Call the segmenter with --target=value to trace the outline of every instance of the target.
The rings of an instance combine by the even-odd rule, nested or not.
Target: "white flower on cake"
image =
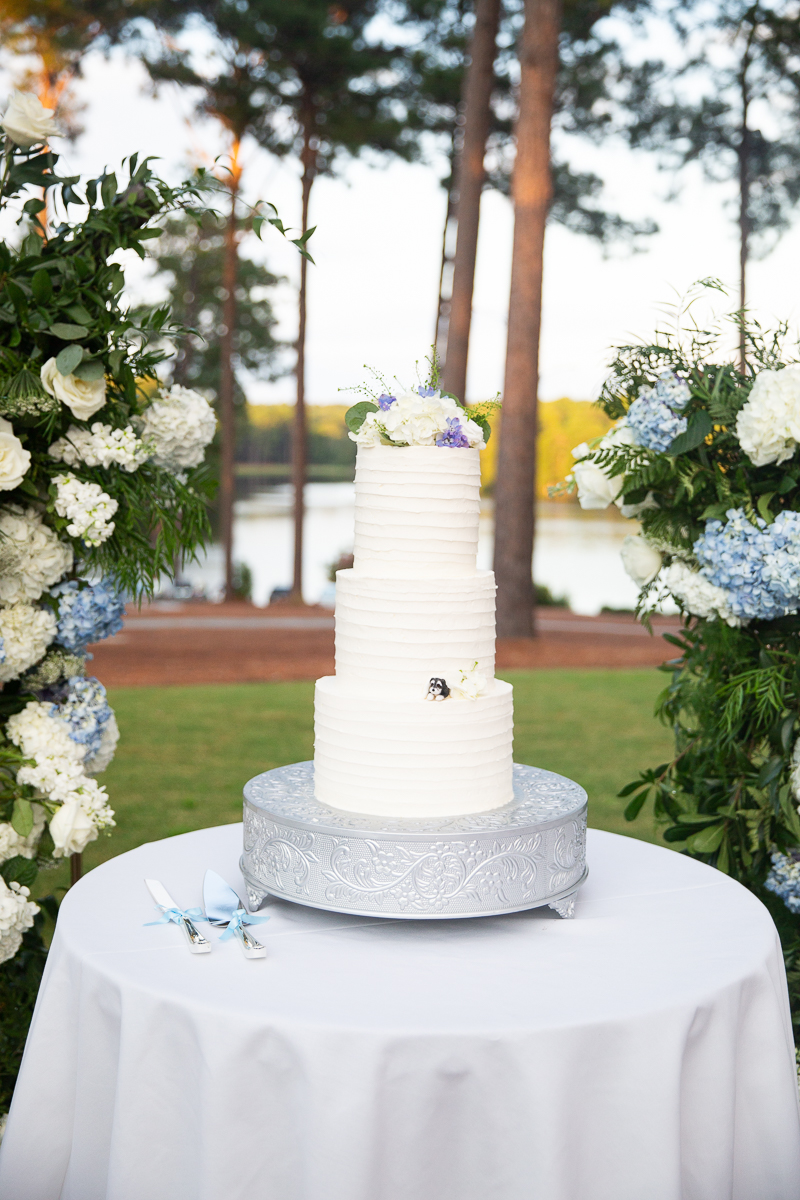
[[[31,456],[14,433],[11,423],[4,418],[0,418],[0,490],[11,490],[18,487],[30,467]]]
[[[484,432],[477,423],[469,418],[467,411],[453,399],[430,387],[421,386],[415,391],[403,392],[397,395],[383,395],[377,399],[378,411],[368,412],[358,432],[348,434],[359,445],[370,447],[383,443],[405,446],[432,446],[458,448],[485,448]]]
[[[29,93],[22,93],[17,91],[11,96],[0,125],[11,140],[22,149],[29,149],[35,145],[45,143],[50,137],[59,135],[60,131],[53,117],[54,110],[46,108],[37,97]]]
[[[43,365],[40,372],[42,384],[47,392],[58,399],[69,408],[75,418],[79,420],[87,420],[103,407],[106,401],[106,383],[104,378],[91,381],[82,380],[73,374],[63,375],[58,371],[55,358],[51,357]]]
[[[14,957],[22,942],[22,934],[33,925],[33,918],[40,911],[37,905],[29,901],[29,889],[14,882],[8,884],[0,877],[0,964]]]
[[[15,679],[44,656],[46,649],[55,637],[57,624],[55,616],[49,611],[23,602],[19,602],[0,609],[0,638],[2,642],[0,653],[0,683]]]
[[[763,370],[757,376],[747,401],[736,418],[736,434],[742,448],[756,467],[774,463],[779,464],[792,457],[800,440],[800,365],[792,365],[779,371]]]
[[[460,679],[454,690],[464,699],[475,700],[486,692],[488,684],[487,676],[478,671],[478,664],[476,660],[470,668],[460,670]]]
[[[216,428],[216,419],[213,408],[199,392],[175,384],[169,391],[155,400],[138,420],[140,434],[154,463],[167,471],[178,472],[198,466],[203,459],[206,448],[213,438]]]
[[[71,473],[55,476],[53,482],[57,488],[55,507],[58,515],[68,519],[67,532],[71,537],[80,538],[89,546],[98,546],[112,535],[115,525],[111,519],[118,509],[118,501],[111,498],[98,484],[81,482]]]
[[[610,433],[603,437],[594,449],[590,449],[587,443],[583,443],[573,449],[572,454],[578,460],[573,467],[572,475],[577,485],[580,506],[586,510],[598,510],[607,508],[611,503],[617,502],[624,485],[624,474],[611,476],[590,458],[594,453],[620,445],[633,445],[637,443],[624,418]]]
[[[89,466],[100,466],[107,468],[114,464],[121,466],[126,471],[131,473],[148,457],[147,450],[130,425],[114,429],[109,425],[96,422],[91,427],[91,432],[72,424],[64,436],[50,446],[48,452],[51,457],[75,467],[83,463]]]
[[[743,621],[733,614],[730,607],[728,594],[724,589],[713,584],[698,571],[693,569],[683,562],[673,561],[663,576],[663,583],[691,614],[709,619],[720,618],[731,627],[740,627]]]
[[[73,565],[73,552],[69,543],[62,542],[51,528],[43,523],[41,516],[33,509],[10,505],[0,509],[0,603],[9,604],[26,600],[30,601],[38,599],[46,589],[57,582]]]
[[[661,569],[663,561],[661,553],[644,537],[640,535],[630,536],[625,537],[621,550],[621,557],[624,568],[632,580],[641,588],[653,580]]]

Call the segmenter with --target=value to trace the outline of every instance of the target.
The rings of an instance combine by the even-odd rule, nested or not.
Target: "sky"
[[[445,197],[434,165],[355,161],[343,162],[338,177],[318,179],[312,193],[311,222],[318,226],[309,246],[317,264],[309,270],[307,400],[312,403],[342,402],[366,376],[365,365],[408,383],[415,379],[415,362],[425,359],[433,339]],[[704,182],[699,173],[686,173],[677,199],[667,200],[673,177],[658,171],[651,157],[613,145],[594,146],[570,140],[572,165],[595,171],[608,181],[602,204],[631,218],[653,217],[661,228],[638,253],[613,248],[608,254],[588,239],[551,225],[546,236],[540,397],[596,398],[614,345],[648,336],[670,306],[698,279],[714,275],[736,292],[738,248],[727,186]],[[154,97],[143,68],[116,51],[110,58],[89,54],[75,92],[85,108],[81,118],[85,131],[76,143],[61,146],[68,172],[95,173],[135,151],[160,157],[166,177],[177,179],[193,163],[210,162],[226,148],[217,125],[193,118],[191,96],[167,85]],[[483,198],[467,394],[472,402],[498,393],[503,382],[513,215],[508,199],[490,191]],[[800,221],[765,261],[751,264],[750,301],[754,315],[769,327],[781,319],[800,322],[797,265],[800,254]],[[287,225],[299,221],[300,194],[298,164],[277,161],[253,144],[246,144],[244,188],[249,200],[271,200]],[[274,294],[280,336],[290,341],[296,331],[297,252],[272,231],[249,249],[287,280]],[[293,399],[293,379],[288,377],[272,384],[249,380],[246,389],[252,402],[282,402]],[[134,262],[131,274],[133,292],[159,295]]]

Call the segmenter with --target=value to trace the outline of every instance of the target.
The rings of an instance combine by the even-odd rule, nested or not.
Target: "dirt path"
[[[221,605],[156,603],[140,610],[131,607],[123,632],[91,648],[95,658],[89,669],[109,687],[289,680],[311,680],[334,671],[334,637],[332,612],[318,608],[297,609],[283,605],[262,609],[239,603]],[[660,618],[653,638],[629,616],[606,615],[588,618],[557,609],[539,610],[539,635],[534,639],[498,639],[497,670],[564,667],[638,667],[657,665],[677,653],[658,633],[679,628],[677,619]]]

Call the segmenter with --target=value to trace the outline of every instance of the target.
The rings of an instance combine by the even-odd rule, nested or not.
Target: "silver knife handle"
[[[190,951],[197,954],[210,952],[211,948],[211,944],[197,929],[193,922],[187,917],[181,917],[181,923],[183,928],[189,945]]]
[[[245,956],[249,958],[262,958],[266,957],[266,948],[259,942],[250,935],[245,927],[240,925],[236,929],[236,934],[242,946]]]

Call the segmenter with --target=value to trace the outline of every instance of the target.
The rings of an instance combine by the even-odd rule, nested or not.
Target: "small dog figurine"
[[[425,699],[429,701],[444,701],[450,694],[450,690],[444,678],[438,677],[434,677],[430,679],[427,693]]]

